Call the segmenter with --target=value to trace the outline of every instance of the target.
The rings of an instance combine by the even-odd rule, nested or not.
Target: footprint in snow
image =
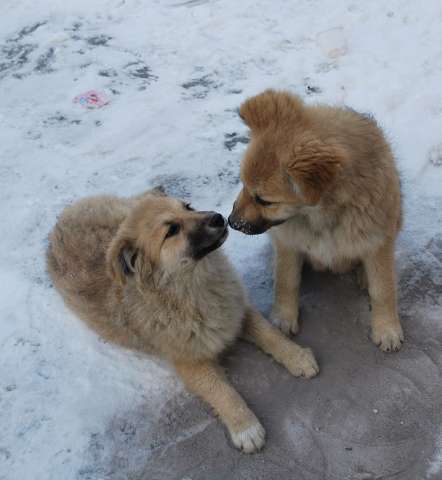
[[[429,162],[434,166],[438,167],[442,167],[442,143],[439,144],[434,146],[429,150],[428,157]]]

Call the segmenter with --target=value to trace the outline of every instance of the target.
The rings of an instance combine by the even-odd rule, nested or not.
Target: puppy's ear
[[[107,267],[109,276],[122,286],[126,283],[127,277],[134,274],[136,272],[135,263],[137,259],[138,253],[137,249],[135,248],[131,239],[126,236],[117,233],[117,236],[111,241],[106,254]]]
[[[146,193],[149,193],[156,196],[167,196],[167,194],[163,185],[160,185],[156,186]]]
[[[161,197],[166,197],[167,195],[163,186],[161,185],[160,185],[147,190],[140,194],[133,197],[133,199],[139,201],[143,200],[152,196]]]
[[[336,144],[322,142],[318,139],[311,139],[296,144],[290,151],[289,156],[286,160],[286,170],[294,187],[295,191],[299,192],[308,204],[314,205],[318,203],[322,195],[328,188],[332,186],[338,173],[348,160],[348,155],[344,148]]]
[[[241,118],[252,131],[261,131],[273,126],[283,126],[298,121],[303,112],[303,102],[299,97],[284,91],[276,91],[269,89],[258,95],[250,98],[241,105],[239,110],[239,114]]]

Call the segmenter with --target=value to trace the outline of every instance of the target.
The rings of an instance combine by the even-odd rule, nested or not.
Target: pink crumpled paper
[[[109,100],[104,93],[94,90],[90,90],[76,96],[73,101],[79,104],[84,107],[89,108],[100,108],[104,106],[109,103]]]

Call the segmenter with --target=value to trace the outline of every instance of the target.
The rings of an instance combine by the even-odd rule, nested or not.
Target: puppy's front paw
[[[398,351],[401,347],[404,341],[404,336],[402,328],[400,324],[395,325],[387,324],[380,324],[372,327],[371,339],[380,349],[386,352]]]
[[[254,453],[260,450],[264,446],[265,442],[265,431],[262,425],[257,420],[256,422],[244,429],[236,432],[230,431],[231,438],[235,446],[240,450],[246,453]]]
[[[291,356],[289,361],[286,366],[290,373],[296,377],[300,377],[311,378],[315,376],[319,373],[319,367],[317,363],[313,353],[310,348],[300,348]]]
[[[299,309],[294,309],[290,311],[286,309],[282,309],[275,306],[272,311],[271,316],[272,323],[280,329],[287,336],[291,334],[295,335],[299,330]]]

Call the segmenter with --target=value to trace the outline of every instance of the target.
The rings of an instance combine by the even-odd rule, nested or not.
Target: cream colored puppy
[[[135,198],[99,197],[85,199],[65,209],[51,234],[47,257],[48,270],[56,287],[70,307],[95,330],[105,338],[123,346],[159,356],[171,362],[187,387],[209,403],[224,422],[236,447],[248,453],[259,450],[264,444],[265,434],[263,427],[241,397],[229,383],[218,363],[219,356],[241,336],[271,355],[295,376],[312,377],[318,373],[318,367],[310,350],[292,343],[249,305],[242,286],[226,257],[218,250],[228,235],[226,220],[219,214],[212,212],[196,212],[187,204],[164,195],[157,189]]]

